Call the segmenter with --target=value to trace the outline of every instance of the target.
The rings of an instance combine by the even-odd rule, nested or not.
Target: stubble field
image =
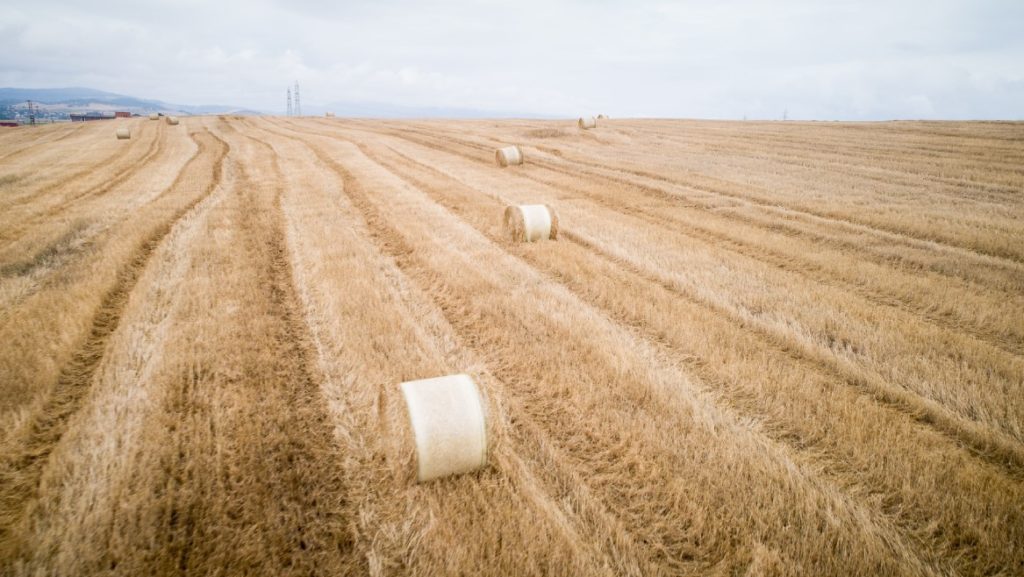
[[[175,126],[144,119],[116,121],[132,129],[131,140],[116,140],[112,121],[3,130],[0,143],[0,570],[5,575],[874,575],[1024,575],[1024,123],[786,123],[608,120],[589,132],[558,121],[363,121],[334,119],[196,117]],[[402,481],[387,458],[388,421],[402,381],[460,372],[472,374],[488,398],[495,435],[485,471],[418,485]],[[546,202],[560,213],[558,241],[513,244],[500,229],[503,207]],[[495,167],[495,147],[521,144],[525,166]]]

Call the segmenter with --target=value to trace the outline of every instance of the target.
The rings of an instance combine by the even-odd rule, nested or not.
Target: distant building
[[[129,118],[131,117],[131,113],[126,111],[116,111],[114,117],[117,118]]]
[[[96,114],[79,114],[73,113],[68,115],[72,122],[77,122],[99,120],[106,120],[116,118],[112,116],[107,116]]]

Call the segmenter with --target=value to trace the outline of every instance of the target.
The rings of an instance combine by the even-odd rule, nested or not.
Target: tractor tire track
[[[115,172],[130,169],[134,143],[138,142],[141,137],[141,133],[137,138],[133,138],[126,146],[119,146],[110,154],[102,158],[98,159],[87,167],[68,174],[62,173],[58,179],[48,183],[35,190],[27,190],[23,196],[13,200],[6,206],[7,210],[30,204],[51,193],[70,188],[69,184],[94,175],[113,166]],[[102,186],[102,182],[88,187],[93,188]],[[130,164],[125,168],[118,168],[126,163]],[[153,145],[150,141],[147,150]],[[143,130],[148,132],[148,128]]]
[[[652,136],[673,144],[688,145],[699,145],[702,149],[719,147],[724,144],[732,144],[737,147],[728,149],[730,155],[749,151],[773,153],[778,149],[812,152],[845,164],[852,160],[866,160],[892,162],[893,158],[887,153],[896,148],[901,149],[900,164],[928,163],[931,168],[940,169],[946,157],[953,156],[967,158],[977,165],[1000,170],[1017,171],[1019,164],[1015,164],[1013,160],[1024,160],[1021,147],[1002,147],[990,144],[982,146],[958,144],[947,146],[927,145],[920,139],[896,138],[909,135],[909,132],[889,132],[895,137],[886,143],[889,147],[880,149],[877,135],[857,139],[835,132],[819,135],[805,131],[797,138],[784,131],[761,131],[742,134],[703,130],[687,131],[687,136],[680,136],[679,132],[665,132],[645,126],[641,131],[644,139]],[[841,142],[841,154],[831,154],[820,151],[836,149],[837,142]],[[877,164],[856,164],[868,168],[877,168]],[[1006,193],[994,193],[997,198],[1006,199]],[[967,139],[963,135],[956,137],[961,142]],[[909,170],[909,174],[926,174]],[[950,183],[964,184],[954,179]],[[1005,184],[996,185],[1005,188]]]
[[[981,284],[1016,298],[1024,288],[1024,267],[1015,266],[980,255],[971,256],[963,250],[955,247],[939,247],[933,242],[901,239],[894,235],[855,225],[841,225],[823,218],[812,218],[774,206],[760,206],[750,203],[733,206],[720,206],[664,188],[664,183],[656,185],[639,181],[616,170],[600,165],[593,165],[591,170],[581,168],[578,163],[561,160],[559,164],[549,160],[531,158],[530,163],[573,178],[583,175],[598,182],[611,182],[644,191],[656,197],[679,203],[680,207],[700,210],[738,221],[761,230],[832,247],[842,251],[851,251],[876,264],[893,267],[909,273],[929,271],[969,284]],[[454,150],[452,145],[469,147],[474,150],[490,150],[487,146],[455,137],[441,138],[435,134],[416,133],[428,140],[408,136],[411,130],[389,130],[375,127],[352,129],[373,134],[387,135],[440,152],[458,156],[482,165],[491,166],[492,162],[486,157]],[[938,247],[958,261],[966,257],[974,261],[973,265],[984,269],[987,275],[996,276],[992,281],[973,275],[958,262],[953,266],[944,266],[940,263],[929,262],[926,258],[892,254],[888,251],[879,251],[879,247],[892,247],[894,242],[911,250],[932,252]],[[867,234],[879,240],[868,243],[876,248],[874,252],[866,249],[864,241],[843,240],[833,236],[838,228],[840,233],[860,235]],[[745,206],[757,210],[772,218],[770,223],[736,211]],[[559,158],[561,153],[555,149],[538,145],[537,149]],[[704,191],[676,183],[674,186],[692,190],[698,194],[709,194]],[[525,172],[519,176],[537,180]],[[799,224],[788,223],[793,220]]]
[[[810,241],[861,255],[867,260],[885,266],[893,266],[908,272],[927,270],[971,284],[986,280],[973,275],[960,264],[961,259],[968,258],[973,261],[973,265],[985,269],[987,273],[996,275],[998,282],[985,282],[990,287],[1014,296],[1024,290],[1024,268],[988,257],[975,255],[955,247],[943,247],[934,242],[900,238],[895,235],[852,224],[844,225],[822,218],[812,217],[779,207],[746,203],[735,206],[721,206],[665,188],[665,180],[649,179],[659,183],[643,182],[626,175],[624,171],[595,164],[565,160],[556,150],[540,147],[541,150],[559,158],[555,160],[532,159],[533,163],[570,176],[582,174],[592,178],[632,187],[658,197],[673,200],[683,206],[717,214],[760,229]],[[934,252],[937,248],[956,261],[956,266],[948,267],[931,264],[921,258],[915,259],[888,253],[874,253],[864,246],[889,246],[895,244],[917,251]],[[877,241],[842,240],[832,235],[839,233],[865,235]],[[769,222],[738,212],[744,208],[750,208],[770,218]],[[707,192],[684,184],[667,184],[703,195]],[[592,169],[581,169],[580,164],[588,164]],[[800,224],[789,224],[790,220]]]
[[[711,308],[734,323],[758,334],[775,348],[788,354],[794,359],[814,365],[818,370],[832,375],[849,385],[865,391],[876,402],[893,408],[965,445],[980,458],[1004,469],[1015,478],[1024,479],[1024,448],[1012,438],[972,421],[968,421],[951,413],[944,407],[935,402],[890,384],[879,377],[853,367],[836,363],[826,355],[812,347],[791,341],[785,336],[755,320],[748,319],[728,308],[699,295],[692,294],[669,280],[658,277],[607,251],[586,238],[566,229],[564,233],[566,239],[579,244],[615,263],[644,280],[655,283],[690,302]]]
[[[236,199],[237,225],[255,269],[260,306],[271,318],[264,337],[269,341],[259,346],[270,353],[246,365],[246,379],[255,382],[273,375],[279,382],[262,385],[269,388],[263,397],[250,393],[252,407],[236,406],[232,410],[254,415],[250,425],[260,429],[273,450],[265,453],[266,446],[254,446],[244,438],[236,441],[241,453],[229,458],[258,468],[257,477],[272,491],[273,501],[290,505],[278,513],[280,522],[267,529],[294,546],[291,551],[281,551],[298,566],[307,565],[308,574],[338,574],[318,565],[342,566],[352,573],[361,562],[353,557],[354,538],[340,512],[348,511],[346,482],[338,466],[345,459],[336,443],[320,387],[323,379],[315,361],[315,348],[301,312],[287,245],[282,200],[284,179],[276,154],[268,144],[239,132],[226,122],[220,123],[226,141],[239,137],[253,141],[260,151],[259,166],[268,166],[277,177],[269,199],[250,175],[242,161],[229,156],[237,175],[231,193]],[[194,498],[177,501],[171,516],[184,534],[179,543],[191,544],[193,534],[210,530],[210,520],[201,514],[222,505],[205,506]],[[188,379],[171,413],[196,411],[191,398],[203,394],[195,388],[211,385],[206,378]],[[191,548],[183,545],[179,559],[179,569],[202,568],[205,560],[187,556]],[[181,460],[176,478],[187,478],[186,472],[216,476],[217,471],[195,471],[195,466]],[[220,496],[229,503],[261,497],[231,494]],[[184,444],[178,455],[185,455],[192,438],[183,433],[178,440]],[[286,408],[287,414],[273,414],[260,407]],[[282,404],[269,405],[266,396],[285,399]],[[186,483],[182,483],[178,493],[186,493]],[[220,434],[231,437],[231,429]],[[287,423],[302,423],[301,428]]]
[[[635,558],[621,552],[639,549],[640,537],[633,534],[613,509],[613,505],[595,493],[578,471],[566,464],[573,461],[573,457],[551,441],[550,432],[535,416],[546,413],[535,404],[550,404],[548,400],[538,397],[534,390],[534,400],[524,399],[522,395],[505,395],[502,403],[505,409],[515,414],[515,427],[508,430],[516,448],[511,453],[492,456],[520,475],[519,481],[528,500],[536,504],[537,512],[551,518],[553,527],[563,528],[572,524],[576,541],[581,533],[591,542],[607,544],[613,548],[608,554],[619,563],[618,570],[627,575],[654,574],[658,565],[652,557]],[[328,158],[321,150],[302,138],[245,123],[249,128],[291,140],[308,149],[323,162]],[[333,161],[325,164],[349,190],[358,185],[347,171]],[[575,523],[562,517],[564,507],[592,523]],[[692,563],[662,559],[660,563],[692,571]],[[399,265],[397,273],[403,276],[400,286],[413,281]],[[481,351],[461,346],[475,359],[483,358]],[[394,237],[386,241],[369,228],[371,235],[382,242],[395,242]],[[529,466],[528,462],[543,463],[543,467]],[[445,342],[449,337],[443,334],[436,337]],[[382,253],[393,261],[393,252]],[[398,286],[395,291],[400,294],[407,291]],[[387,244],[391,249],[402,250],[391,244]],[[432,321],[423,321],[426,326],[432,325]],[[573,537],[572,528],[566,538]]]
[[[1024,339],[1018,334],[1007,334],[973,318],[959,315],[952,311],[947,314],[933,313],[934,305],[915,301],[911,296],[868,287],[833,275],[820,265],[782,253],[760,245],[754,245],[702,225],[699,220],[677,220],[659,211],[616,201],[614,195],[600,195],[574,185],[551,181],[529,172],[517,175],[554,188],[570,190],[583,195],[588,199],[618,213],[635,216],[674,233],[718,244],[724,242],[728,244],[731,252],[772,263],[780,268],[814,280],[822,284],[852,293],[877,306],[899,310],[923,319],[934,326],[970,337],[1010,354],[1019,356],[1024,354]],[[678,207],[701,210],[701,205],[680,204],[680,197],[667,191],[629,182],[621,182],[645,196],[660,201],[674,203]],[[580,179],[580,172],[574,172],[545,161],[533,160],[533,164],[572,179]],[[482,164],[482,159],[440,147],[404,139],[439,152],[455,154]],[[585,176],[597,185],[603,184],[604,180],[597,176]],[[760,230],[777,233],[753,222],[744,222]],[[1018,294],[1010,293],[1009,298],[1019,298]],[[892,263],[878,263],[887,267]]]
[[[0,157],[0,162],[5,162],[17,157],[22,156],[39,147],[56,143],[77,135],[84,127],[84,122],[80,125],[74,126],[62,133],[54,131],[54,135],[44,135],[28,143],[23,147],[15,150]],[[48,137],[56,135],[56,139]]]
[[[681,220],[673,217],[667,212],[615,200],[614,195],[597,193],[571,184],[549,180],[533,174],[524,173],[519,176],[556,189],[577,192],[598,205],[618,213],[635,217],[671,233],[702,241],[718,246],[726,246],[730,252],[774,265],[778,268],[830,287],[856,295],[875,306],[897,310],[925,321],[935,327],[968,337],[1012,355],[1024,355],[1024,335],[1006,334],[972,318],[951,313],[946,315],[933,313],[934,305],[914,301],[910,296],[872,288],[830,273],[826,267],[791,256],[762,245],[755,245],[702,225],[699,220]],[[679,197],[662,191],[634,185],[633,189],[646,196],[659,201],[673,202],[675,206],[685,208],[700,208],[693,205],[678,205]],[[532,161],[544,168],[571,178],[579,178],[579,174],[553,167],[549,168],[545,162]],[[418,164],[424,164],[397,151],[391,150]],[[597,178],[591,178],[592,183],[602,184]]]
[[[451,293],[445,286],[445,282],[419,262],[415,252],[369,199],[356,177],[316,145],[307,142],[308,146],[320,157],[321,161],[337,172],[345,181],[345,193],[364,216],[375,242],[387,254],[391,256],[406,274],[435,299],[448,321],[465,340],[478,331],[476,324],[484,320],[471,318],[466,321],[458,317],[468,309],[457,295]],[[672,566],[674,571],[691,571],[705,569],[711,560],[703,557],[698,548],[692,544],[667,540],[639,523],[639,516],[628,515],[628,511],[620,510],[627,515],[627,530],[643,538],[648,543],[655,546],[659,553],[658,562]],[[549,419],[560,410],[550,397],[517,377],[513,367],[500,366],[494,373],[500,380],[510,384],[510,391],[514,391],[529,414],[534,413],[541,419]],[[622,447],[593,447],[600,440],[588,436],[586,441],[563,440],[566,446],[579,447],[587,446],[598,452],[605,451],[613,452]],[[605,499],[611,505],[631,501],[609,494]],[[580,433],[570,429],[558,428],[558,434],[563,437],[571,437]],[[672,563],[672,559],[681,559],[686,562],[678,566]],[[550,428],[547,437],[556,440],[553,432]]]
[[[1024,475],[1024,448],[1008,435],[954,414],[938,403],[902,388],[892,385],[874,373],[834,359],[812,346],[796,341],[755,319],[748,319],[728,307],[687,291],[670,280],[657,277],[607,252],[593,243],[569,230],[565,230],[566,238],[598,252],[643,278],[661,285],[675,293],[714,309],[732,320],[758,332],[772,345],[815,365],[844,382],[867,392],[878,402],[888,405],[967,445],[983,459],[998,465],[1017,478]],[[479,160],[472,156],[459,154],[473,160]]]
[[[834,142],[823,142],[816,146],[813,139],[800,140],[785,144],[774,138],[770,143],[737,137],[718,136],[714,139],[703,136],[700,145],[702,154],[720,154],[745,160],[753,159],[787,165],[800,170],[808,170],[810,161],[828,166],[829,175],[840,174],[859,180],[906,187],[962,201],[965,197],[980,204],[1002,206],[1012,199],[1015,188],[1006,182],[991,182],[953,177],[909,168],[925,163],[935,170],[942,170],[944,157],[931,154],[917,154],[921,149],[915,147],[900,155],[900,168],[880,165],[892,161],[891,155],[879,152],[878,148],[854,147],[845,142],[837,149]],[[1018,166],[1010,162],[991,162],[989,150],[973,158],[976,168],[1003,171],[1004,174],[1018,172]],[[693,145],[693,138],[675,136],[661,136],[666,141],[678,145]],[[935,190],[935,186],[961,187],[960,191],[954,193]],[[955,153],[960,158],[971,156],[963,151],[946,151],[947,156]],[[821,152],[824,150],[836,150],[839,152]]]
[[[162,152],[163,144],[163,126],[157,126],[157,136],[152,140],[144,153],[138,160],[119,170],[108,180],[66,197],[54,205],[32,215],[27,215],[18,222],[16,226],[11,226],[0,235],[0,248],[8,247],[19,240],[34,226],[41,222],[52,219],[66,211],[74,204],[80,201],[107,193],[148,167],[157,156]]]
[[[612,308],[584,290],[572,276],[547,265],[531,251],[511,250],[513,254],[546,278],[565,287],[582,301],[605,313],[613,320],[670,357],[678,359],[698,377],[705,390],[733,412],[760,424],[759,431],[778,444],[789,447],[796,459],[850,496],[877,494],[877,489],[861,482],[859,471],[853,470],[844,462],[841,450],[833,450],[821,439],[807,436],[785,422],[742,403],[741,393],[714,371],[710,362],[670,341],[629,312]],[[505,239],[483,225],[479,218],[468,214],[462,203],[450,198],[443,191],[466,186],[439,171],[392,150],[390,152],[401,159],[402,166],[393,164],[370,151],[365,144],[356,143],[365,155],[451,212],[496,244],[507,245]],[[931,562],[941,564],[943,554],[954,557],[977,557],[980,553],[960,544],[957,551],[944,551],[942,545],[923,541],[920,536],[931,532],[929,526],[901,513],[898,507],[877,510],[879,524],[901,529],[907,539],[930,551]],[[905,419],[915,427],[935,433],[934,429],[891,406],[881,404],[881,409]],[[402,167],[417,172],[432,172],[435,178],[446,180],[444,184],[429,184]],[[493,199],[496,213],[509,202],[472,189],[471,194]],[[987,469],[992,464],[982,460],[978,463]],[[899,496],[890,496],[889,502],[900,502]],[[790,354],[778,350],[784,358],[793,358]],[[620,290],[626,291],[631,284],[627,283]],[[737,331],[745,328],[732,323]],[[957,446],[956,440],[951,438],[951,446]],[[594,253],[595,257],[609,262],[598,254]],[[810,370],[818,368],[808,364]],[[1000,467],[992,470],[1003,472]],[[630,283],[640,280],[634,277]]]
[[[736,192],[728,189],[745,186],[715,177],[690,172],[699,182],[678,181],[663,175],[635,168],[611,167],[581,158],[572,157],[566,160],[573,163],[574,167],[585,166],[592,169],[618,172],[689,189],[699,192],[749,204],[763,210],[770,211],[782,208],[791,213],[823,221],[832,225],[845,225],[869,231],[876,235],[895,239],[902,242],[913,241],[933,244],[975,258],[987,257],[1008,267],[1019,270],[1024,268],[1024,257],[1014,253],[1003,253],[955,242],[951,239],[929,238],[906,231],[880,225],[861,219],[834,214],[795,205],[770,201],[770,195],[766,191],[761,195]],[[409,129],[384,132],[402,138],[410,139],[409,132],[424,138],[442,140],[446,143],[460,145],[490,153],[491,147],[453,136],[439,136]],[[488,164],[487,158],[450,151],[455,154]],[[412,141],[425,146],[432,146],[427,142],[413,139]]]
[[[633,274],[640,279],[662,287],[694,304],[707,308],[728,319],[737,327],[757,333],[766,345],[786,356],[807,364],[811,367],[865,393],[875,401],[972,448],[973,453],[983,460],[999,467],[1017,479],[1024,478],[1024,450],[1014,441],[975,423],[950,415],[946,409],[907,391],[893,387],[881,379],[835,362],[817,351],[778,334],[772,329],[740,316],[730,309],[684,290],[670,281],[656,277],[615,255],[608,254],[605,250],[568,228],[563,228],[560,232],[568,240],[576,243]],[[435,172],[432,167],[424,167]]]
[[[725,246],[730,252],[774,265],[779,269],[797,274],[809,280],[855,295],[876,306],[893,309],[921,319],[938,328],[967,336],[1011,355],[1024,356],[1024,334],[1007,334],[971,317],[950,312],[946,314],[935,313],[933,304],[915,301],[912,295],[881,290],[837,276],[824,266],[780,252],[763,245],[756,245],[702,225],[698,220],[682,220],[671,217],[669,213],[609,200],[610,196],[603,196],[577,188],[530,175],[523,175],[529,179],[550,186],[577,191],[599,205],[619,213],[633,216],[667,231],[718,246]],[[673,202],[679,201],[670,195],[639,188],[646,197]],[[572,173],[562,172],[568,177]]]
[[[651,533],[650,528],[622,517],[622,498],[599,487],[591,487],[586,480],[590,475],[580,470],[579,458],[570,447],[591,446],[596,440],[579,431],[561,428],[557,431],[561,436],[584,437],[571,441],[557,441],[551,426],[540,424],[561,410],[553,400],[532,384],[524,383],[505,367],[492,372],[497,379],[506,384],[504,402],[508,407],[522,410],[516,417],[517,426],[522,422],[522,427],[515,435],[525,447],[541,447],[544,451],[537,456],[542,463],[556,459],[560,466],[546,470],[543,474],[556,487],[571,487],[573,493],[585,498],[578,506],[586,514],[610,522],[627,542],[640,543],[654,549],[646,565],[666,566],[681,574],[696,574],[711,564],[708,559],[703,559],[693,545],[685,542],[673,542],[665,536]],[[414,251],[392,227],[369,200],[356,177],[318,145],[296,136],[264,128],[267,133],[301,142],[341,179],[346,196],[365,221],[373,244],[397,265],[403,276],[421,288],[429,296],[464,344],[476,358],[485,358],[494,356],[476,348],[471,329],[453,317],[457,304],[443,301],[443,281],[421,266],[412,255]],[[576,463],[577,471],[568,471],[566,463]],[[605,446],[596,450],[615,451],[616,447]]]
[[[170,193],[187,178],[195,178],[191,173],[201,169],[206,155],[215,157],[211,174],[202,174],[210,181],[199,194],[175,212],[171,218],[152,231],[138,244],[132,257],[120,270],[115,282],[106,293],[93,317],[88,336],[61,371],[49,399],[23,435],[12,441],[16,445],[5,451],[0,467],[0,557],[6,557],[8,552],[17,548],[19,544],[11,543],[11,528],[17,524],[28,503],[36,497],[39,479],[53,450],[66,431],[69,419],[75,414],[88,394],[92,379],[104,356],[107,342],[119,325],[122,312],[149,258],[176,224],[216,190],[219,184],[222,163],[227,151],[227,144],[207,132],[193,137],[199,149],[165,193]]]
[[[742,185],[720,178],[687,171],[691,180],[680,180],[636,168],[615,167],[614,170],[717,196],[751,204],[763,210],[781,209],[804,216],[868,230],[879,236],[891,236],[903,241],[913,241],[929,243],[976,257],[988,257],[1006,266],[1019,269],[1024,263],[1024,256],[1019,252],[966,242],[944,235],[927,235],[872,220],[809,207],[798,203],[772,201],[770,192],[760,186]],[[605,166],[573,157],[572,162],[598,169],[609,169]],[[756,193],[746,193],[730,190],[742,187],[756,189]]]

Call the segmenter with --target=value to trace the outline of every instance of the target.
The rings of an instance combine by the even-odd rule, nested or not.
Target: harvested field
[[[193,117],[175,127],[141,118],[124,121],[133,138],[117,141],[109,124],[57,125],[0,131],[0,575],[543,575],[1024,575],[1024,123],[803,123],[607,120],[585,132],[573,121],[383,121],[300,118]],[[454,373],[472,374],[492,406],[489,466],[479,472],[416,485],[394,475],[382,413],[400,401],[398,383]],[[558,211],[558,241],[513,242],[502,228],[506,205],[546,204]],[[521,146],[527,163],[500,169],[493,151],[510,143]]]

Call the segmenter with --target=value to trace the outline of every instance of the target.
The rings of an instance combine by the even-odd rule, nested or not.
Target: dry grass
[[[113,147],[105,127],[59,126],[0,135],[0,176],[0,200],[0,419],[0,566],[2,574],[464,574],[1007,575],[1024,573],[1024,172],[1024,126],[1010,123],[784,124],[622,120],[585,134],[548,121],[407,122],[189,118],[180,129],[133,120],[134,139]],[[391,428],[402,412],[398,382],[458,372],[469,372],[486,393],[494,442],[487,469],[417,486],[392,457]],[[558,242],[512,243],[501,228],[505,205],[546,202],[560,213]],[[494,167],[493,150],[518,141],[532,161],[511,173]]]

